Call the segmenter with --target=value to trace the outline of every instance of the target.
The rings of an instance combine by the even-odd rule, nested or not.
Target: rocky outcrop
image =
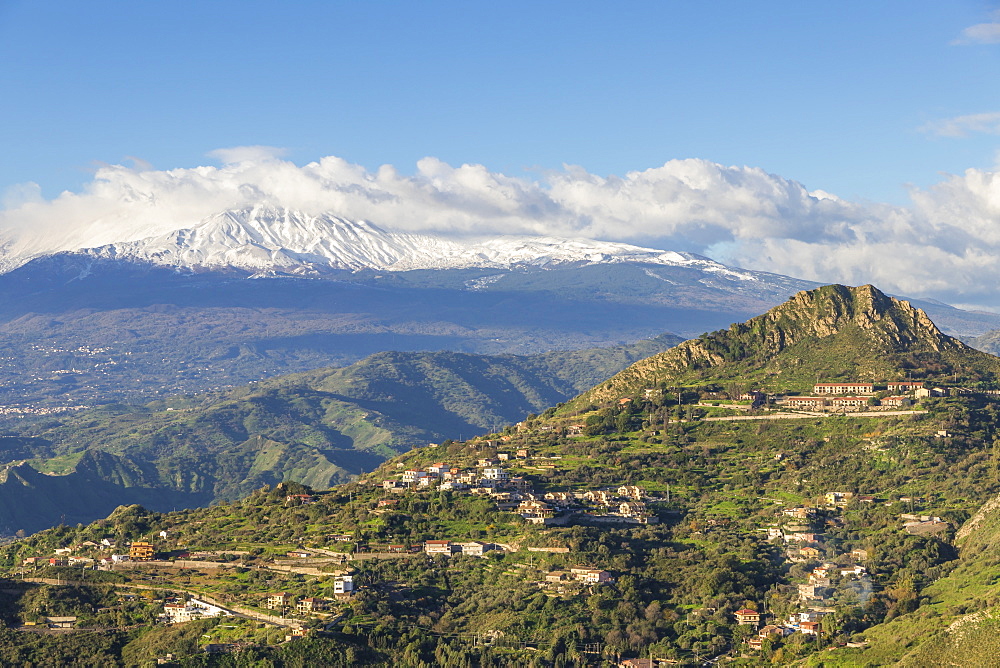
[[[969,536],[973,534],[976,530],[985,525],[988,520],[995,521],[995,516],[1000,507],[1000,496],[997,496],[987,502],[968,520],[963,524],[956,534],[955,539],[956,543],[960,544]]]
[[[802,342],[831,340],[830,347],[836,347],[833,337],[842,336],[857,345],[861,341],[867,358],[898,354],[950,352],[980,354],[958,340],[943,334],[924,312],[903,301],[887,296],[872,285],[854,287],[831,285],[796,294],[786,302],[751,320],[682,343],[670,350],[637,363],[584,395],[585,401],[600,404],[635,392],[642,387],[669,380],[671,376],[702,372],[732,363],[759,368],[777,358],[785,351]]]

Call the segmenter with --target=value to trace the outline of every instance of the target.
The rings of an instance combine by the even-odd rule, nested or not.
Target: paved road
[[[302,621],[265,614],[253,609],[233,604],[223,603],[212,597],[201,592],[186,589],[167,584],[155,585],[148,585],[133,583],[96,583],[92,581],[74,581],[63,579],[41,578],[25,578],[24,581],[54,585],[87,586],[94,586],[100,584],[112,584],[115,588],[180,592],[219,607],[236,616],[257,620],[289,628],[300,626]]]

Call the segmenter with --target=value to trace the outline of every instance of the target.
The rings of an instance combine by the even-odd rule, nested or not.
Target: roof
[[[652,659],[646,658],[638,658],[634,659],[626,659],[622,661],[620,665],[629,667],[630,668],[651,668],[655,665]]]
[[[872,383],[860,381],[846,381],[848,382],[832,383],[815,383],[814,386],[817,387],[830,387],[853,386],[863,385],[867,386],[874,384]]]
[[[742,609],[737,611],[733,614],[742,615],[757,615],[761,614],[754,610],[746,609]]]

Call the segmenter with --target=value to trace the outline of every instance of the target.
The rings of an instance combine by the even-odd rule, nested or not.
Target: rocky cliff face
[[[790,300],[766,313],[745,323],[734,325],[729,330],[730,338],[743,339],[750,338],[759,341],[758,354],[772,355],[806,338],[823,338],[832,336],[850,327],[856,327],[886,346],[904,348],[918,347],[935,351],[964,349],[960,342],[943,334],[922,310],[914,308],[907,302],[890,297],[870,285],[853,288],[840,285],[832,285],[795,294]]]

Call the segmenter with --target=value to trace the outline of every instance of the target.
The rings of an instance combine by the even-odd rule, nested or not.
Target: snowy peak
[[[168,234],[132,242],[108,245],[87,250],[92,255],[183,267],[223,268],[229,267],[262,272],[314,273],[323,269],[339,269],[352,270],[428,264],[441,254],[455,254],[462,250],[461,246],[430,236],[389,233],[368,222],[355,222],[328,215],[312,216],[300,212],[266,206],[255,206],[242,209],[227,211],[208,217],[192,228],[177,230]]]
[[[81,251],[93,257],[150,263],[186,269],[212,269],[235,268],[259,275],[276,274],[314,275],[335,270],[356,271],[366,269],[393,271],[481,267],[504,269],[520,266],[548,267],[566,264],[598,264],[636,262],[693,268],[735,280],[756,281],[755,273],[733,269],[698,255],[646,248],[620,243],[580,239],[516,236],[472,239],[387,231],[367,221],[352,221],[328,214],[314,215],[267,205],[256,205],[214,214],[191,227],[134,241],[102,245]]]

